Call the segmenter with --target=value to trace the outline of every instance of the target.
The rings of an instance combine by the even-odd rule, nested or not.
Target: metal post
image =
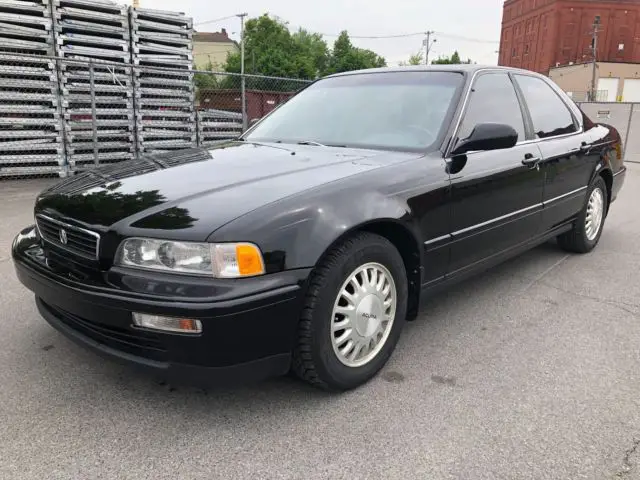
[[[596,103],[597,99],[597,85],[596,81],[597,73],[597,51],[598,31],[598,27],[600,23],[600,16],[596,16],[594,22],[593,26],[592,39],[592,55],[593,59],[592,66],[591,96],[591,101]]]
[[[246,131],[247,127],[247,117],[246,94],[245,69],[245,50],[244,27],[244,19],[247,15],[247,13],[243,13],[238,15],[241,21],[241,39],[240,43],[241,49],[241,92],[242,126],[242,132]]]
[[[62,64],[60,59],[56,58],[55,62],[56,94],[56,99],[59,116],[59,129],[64,163],[61,170],[61,177],[66,177],[70,175],[71,171],[68,152],[67,149],[68,136],[65,126],[63,103],[63,95],[61,90],[62,86]]]
[[[94,77],[94,69],[93,62],[89,61],[89,68],[90,92],[91,99],[92,121],[93,142],[94,158],[94,163],[97,167],[99,163],[98,148],[97,122],[95,90]]]
[[[630,132],[632,127],[632,122],[633,120],[635,103],[632,103],[630,109],[628,124],[623,146],[623,159],[626,159],[627,147],[630,136]]]

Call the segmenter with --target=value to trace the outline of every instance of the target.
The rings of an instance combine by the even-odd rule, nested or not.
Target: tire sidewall
[[[321,377],[331,379],[334,388],[347,389],[360,385],[376,374],[385,364],[391,355],[399,338],[406,315],[408,290],[406,272],[402,258],[393,245],[382,237],[377,238],[372,236],[366,241],[347,250],[327,276],[325,284],[319,293],[318,301],[312,315],[313,333],[312,337],[314,362]],[[358,367],[348,367],[341,362],[334,351],[331,339],[332,316],[334,304],[345,281],[358,267],[371,262],[379,263],[389,270],[395,283],[397,298],[396,312],[391,331],[384,345],[376,357],[365,365]]]

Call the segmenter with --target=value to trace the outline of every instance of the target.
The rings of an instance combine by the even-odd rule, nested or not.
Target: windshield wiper
[[[316,146],[327,147],[327,145],[322,144],[318,142],[312,141],[300,141],[296,143],[299,145],[311,145]]]

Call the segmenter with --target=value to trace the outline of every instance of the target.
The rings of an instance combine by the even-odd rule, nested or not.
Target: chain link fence
[[[188,66],[154,67],[89,58],[79,54],[60,57],[2,53],[0,57],[0,178],[19,178],[39,176],[65,176],[98,166],[134,159],[141,155],[212,145],[234,139],[254,122],[294,95],[311,82],[306,80],[250,75],[243,76],[224,72],[198,71]]]

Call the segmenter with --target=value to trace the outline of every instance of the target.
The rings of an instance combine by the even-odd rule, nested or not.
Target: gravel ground
[[[202,391],[159,384],[126,367],[104,361],[66,340],[38,316],[31,294],[17,282],[8,250],[14,234],[31,220],[32,201],[47,181],[0,182],[0,326],[0,479],[414,479],[640,479],[640,221],[635,209],[640,203],[640,165],[631,165],[625,186],[610,215],[599,248],[587,256],[567,255],[549,243],[456,287],[430,302],[420,320],[408,325],[390,363],[376,379],[360,389],[341,395],[323,394],[287,377],[236,389]]]

